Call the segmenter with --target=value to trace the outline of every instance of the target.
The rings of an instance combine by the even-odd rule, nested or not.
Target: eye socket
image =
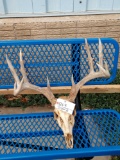
[[[73,124],[72,120],[72,116],[69,116],[69,123],[72,124]]]
[[[55,114],[56,118],[58,118],[58,114],[56,112]]]
[[[60,122],[63,123],[63,121],[61,117],[60,118]]]
[[[54,113],[54,118],[57,119],[58,117],[58,115],[55,111]]]

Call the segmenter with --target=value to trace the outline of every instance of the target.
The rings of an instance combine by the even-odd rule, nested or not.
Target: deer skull
[[[70,114],[66,112],[60,110],[56,108],[54,110],[54,119],[57,120],[59,126],[62,130],[64,134],[65,139],[67,146],[67,148],[73,148],[73,136],[72,132],[75,121],[76,110],[74,108],[73,114]]]
[[[64,99],[69,101],[70,102],[74,102],[74,101],[79,90],[84,84],[92,79],[102,77],[109,77],[110,75],[108,68],[108,66],[106,62],[104,64],[103,61],[102,44],[100,38],[99,41],[99,63],[97,63],[99,70],[97,71],[94,70],[93,59],[92,59],[88,43],[87,44],[87,39],[85,39],[85,48],[87,52],[88,56],[88,60],[90,68],[90,73],[87,75],[75,85],[73,77],[72,75],[72,85],[70,93],[68,97],[64,98]],[[56,100],[55,96],[54,96],[50,87],[49,81],[47,78],[47,88],[43,88],[36,86],[32,84],[28,81],[24,66],[24,63],[22,58],[22,54],[20,51],[20,70],[22,74],[23,77],[22,80],[20,80],[14,68],[11,63],[6,54],[6,58],[8,65],[15,80],[14,89],[14,95],[16,95],[20,93],[22,91],[26,89],[30,89],[35,90],[41,93],[51,102],[52,106],[55,106]],[[62,130],[63,130],[66,143],[68,148],[73,148],[73,134],[72,132],[75,120],[74,121],[76,113],[75,108],[72,115],[68,113],[55,108],[54,111],[54,117],[57,121]]]

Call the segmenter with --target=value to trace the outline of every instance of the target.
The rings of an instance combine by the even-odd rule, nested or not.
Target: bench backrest
[[[6,62],[6,54],[7,54],[18,74],[21,78],[21,74],[19,70],[19,54],[20,48],[24,54],[23,57],[25,64],[26,71],[28,74],[28,78],[31,83],[41,86],[46,86],[47,79],[47,75],[50,81],[51,86],[71,86],[71,75],[73,74],[75,83],[77,82],[89,73],[89,68],[86,51],[84,47],[85,47],[85,39],[57,39],[53,40],[32,40],[0,41],[0,89],[13,88],[14,80]],[[109,38],[101,38],[102,44],[103,44],[103,48],[104,60],[106,60],[108,64],[111,75],[109,79],[103,78],[96,79],[89,82],[86,84],[107,84],[112,82],[116,75],[118,60],[119,47],[117,42],[113,39]],[[92,56],[94,59],[95,70],[99,70],[96,64],[98,61],[98,39],[93,38],[89,38],[88,41],[90,48]]]

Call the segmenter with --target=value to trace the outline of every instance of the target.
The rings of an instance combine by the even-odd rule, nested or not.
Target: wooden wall
[[[3,15],[8,16],[13,15],[11,16],[21,15],[21,17],[27,15],[27,16],[32,15],[36,15],[36,14],[40,15],[47,14],[52,14],[57,13],[58,15],[60,14],[69,13],[73,14],[76,13],[86,13],[95,12],[93,13],[107,11],[111,12],[116,11],[120,11],[120,0],[0,0],[0,16],[2,17]]]

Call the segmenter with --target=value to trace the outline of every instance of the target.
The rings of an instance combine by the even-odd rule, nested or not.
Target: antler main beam
[[[105,65],[104,67],[103,61],[103,55],[102,51],[103,49],[102,44],[100,38],[99,41],[99,63],[96,63],[97,67],[98,65],[99,71],[97,72],[95,72],[93,65],[93,57],[92,59],[90,51],[89,46],[86,38],[85,40],[85,48],[88,55],[88,61],[90,68],[90,73],[80,81],[76,84],[74,83],[73,76],[72,77],[72,84],[71,91],[69,97],[68,96],[69,101],[74,102],[75,99],[78,92],[83,85],[87,82],[93,79],[103,77],[110,77],[110,74],[108,68],[107,62],[105,62],[104,61]]]
[[[102,44],[100,38],[99,41],[99,63],[96,63],[99,69],[99,71],[95,72],[93,64],[93,59],[90,52],[89,46],[86,38],[85,41],[85,47],[88,57],[88,61],[90,68],[90,73],[80,81],[76,84],[74,82],[73,75],[72,78],[72,85],[70,93],[67,99],[68,100],[72,102],[74,102],[74,101],[79,90],[85,83],[93,79],[103,77],[109,77],[110,75],[108,68],[108,66],[106,62],[103,63],[103,55],[102,51],[103,49]],[[50,87],[48,77],[47,80],[47,88],[42,88],[29,83],[27,78],[26,74],[22,57],[22,53],[20,50],[20,66],[21,66],[20,70],[22,74],[23,77],[21,81],[17,75],[15,70],[7,56],[6,54],[6,58],[8,65],[15,80],[14,89],[14,95],[16,95],[20,92],[26,89],[30,89],[35,90],[41,93],[47,97],[47,99],[52,103],[53,107],[56,101],[56,100],[52,92]]]
[[[74,101],[79,90],[84,84],[92,79],[102,77],[108,77],[110,76],[110,72],[109,74],[107,63],[105,61],[103,64],[103,59],[102,46],[101,40],[99,38],[99,63],[97,63],[97,65],[99,69],[100,70],[96,72],[94,69],[92,56],[91,55],[87,39],[85,39],[85,46],[88,56],[88,61],[90,68],[90,73],[79,82],[76,85],[74,82],[73,75],[72,78],[72,87],[70,93],[71,94],[67,97],[62,98],[71,102],[75,102]],[[22,57],[22,53],[20,50],[20,70],[22,74],[22,80],[20,80],[16,73],[16,72],[6,54],[6,58],[8,65],[15,80],[14,89],[14,95],[16,95],[20,93],[22,91],[26,89],[30,89],[35,90],[41,93],[51,102],[52,106],[55,106],[56,102],[56,99],[53,94],[51,90],[48,78],[47,79],[47,88],[42,88],[29,83],[27,77],[24,66],[24,63]],[[76,113],[75,109],[72,115],[71,115],[58,109],[55,109],[54,112],[57,121],[62,130],[63,130],[66,143],[68,148],[73,148],[73,138],[72,131],[74,124],[75,119],[74,118],[76,114]],[[105,63],[105,66],[104,64]]]
[[[21,81],[20,81],[19,77],[18,77],[16,72],[13,66],[12,65],[11,61],[9,60],[7,55],[6,54],[6,59],[9,67],[13,76],[15,81],[14,86],[14,95],[16,95],[20,93],[22,91],[26,89],[30,89],[35,90],[41,93],[51,102],[51,103],[53,107],[56,102],[56,100],[51,90],[48,78],[47,79],[47,88],[42,88],[29,83],[29,82],[27,78],[24,66],[24,63],[22,57],[22,53],[20,49],[20,71],[23,77]]]

